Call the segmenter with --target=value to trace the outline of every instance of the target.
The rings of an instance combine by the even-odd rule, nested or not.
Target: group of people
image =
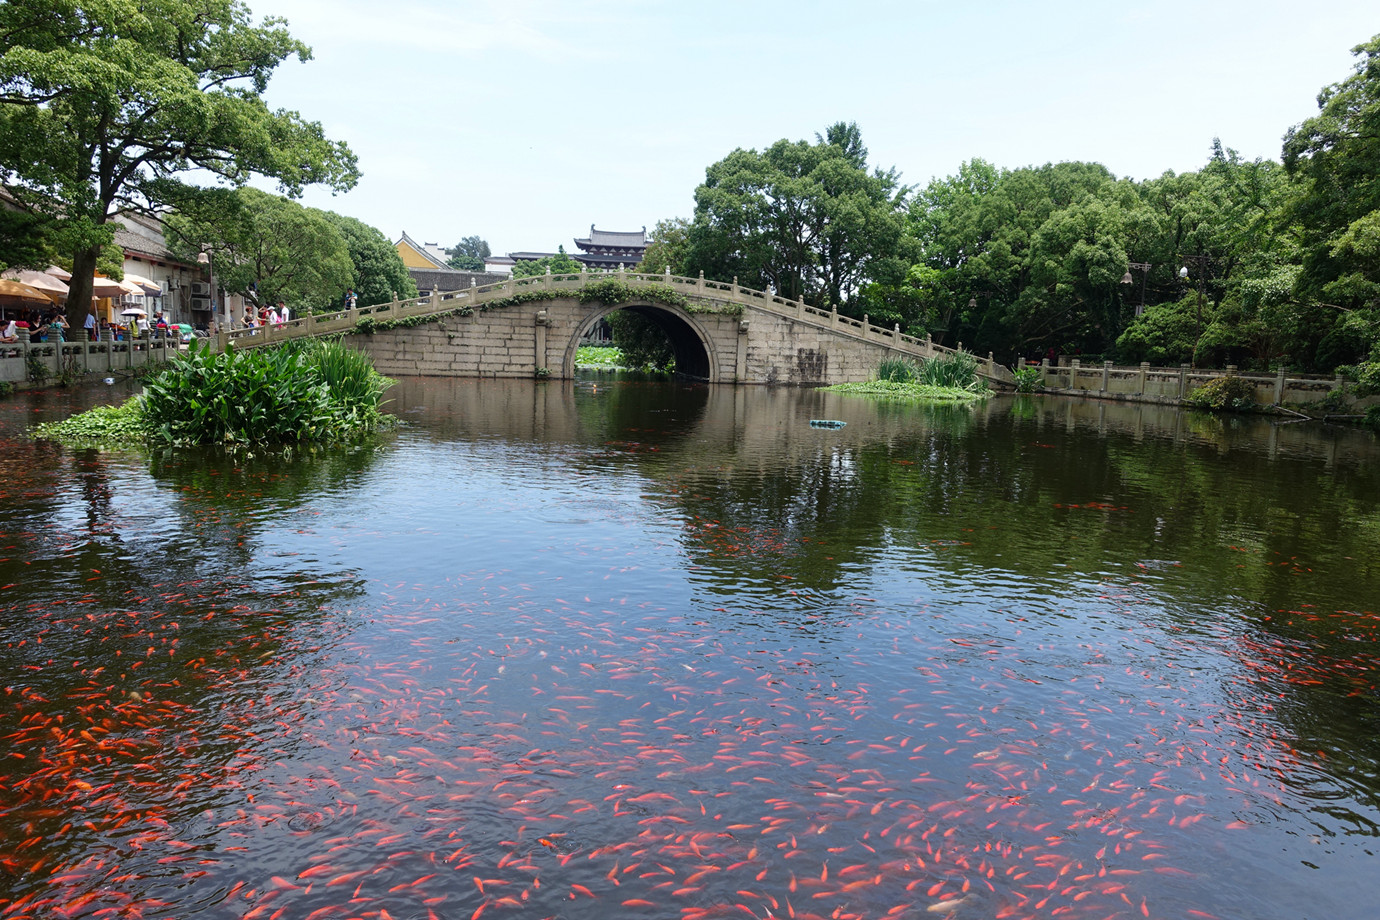
[[[251,306],[245,308],[242,321],[242,327],[251,330],[264,326],[276,326],[286,324],[290,319],[289,307],[281,300],[274,306],[266,306],[256,309]]]
[[[69,325],[60,310],[53,309],[43,312],[28,310],[22,311],[20,315],[7,321],[0,335],[0,344],[16,343],[19,339],[19,330],[26,329],[33,340],[42,341],[50,334],[64,334]]]

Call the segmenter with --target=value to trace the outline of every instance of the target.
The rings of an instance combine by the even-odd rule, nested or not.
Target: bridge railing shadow
[[[929,335],[922,339],[902,333],[898,325],[890,329],[872,324],[866,314],[860,319],[805,304],[803,299],[791,300],[773,292],[747,288],[731,282],[671,275],[620,271],[614,272],[590,272],[525,276],[449,292],[432,291],[418,297],[352,309],[309,315],[271,326],[223,330],[212,341],[220,351],[232,344],[237,348],[256,347],[304,336],[341,335],[359,330],[362,320],[370,320],[374,326],[402,319],[467,310],[481,310],[491,303],[530,291],[577,291],[591,284],[616,279],[634,287],[660,285],[693,298],[726,301],[832,329],[838,333],[872,341],[911,357],[928,358],[962,351],[934,342]],[[985,359],[979,358],[979,372],[994,381],[1014,383],[1013,371],[996,363],[991,353]]]

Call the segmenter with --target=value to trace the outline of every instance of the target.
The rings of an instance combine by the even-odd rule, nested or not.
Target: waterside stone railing
[[[1061,359],[1056,366],[1046,360],[1035,366],[1042,370],[1044,390],[1051,392],[1150,402],[1177,403],[1190,393],[1214,379],[1227,376],[1234,376],[1252,383],[1255,388],[1255,401],[1263,405],[1302,405],[1318,401],[1334,390],[1341,390],[1346,382],[1338,375],[1290,374],[1285,367],[1273,372],[1240,372],[1232,365],[1223,370],[1193,368],[1186,364],[1176,367],[1152,367],[1148,362],[1135,366],[1116,366],[1110,361],[1085,365],[1078,359]],[[1377,400],[1372,399],[1352,401],[1358,406],[1364,406]],[[1017,368],[1027,366],[1022,358]]]
[[[181,347],[180,334],[151,334],[116,341],[109,330],[105,330],[100,341],[87,341],[84,332],[78,332],[76,340],[66,340],[54,332],[47,333],[46,340],[32,337],[28,329],[18,329],[18,342],[0,344],[0,381],[15,384],[65,379],[74,380],[89,374],[104,375],[126,375],[149,363],[164,362]]]

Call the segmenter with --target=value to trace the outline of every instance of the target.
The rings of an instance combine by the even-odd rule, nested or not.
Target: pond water
[[[407,427],[377,444],[284,458],[75,452],[25,438],[29,425],[124,395],[116,389],[28,394],[0,402],[0,918],[88,917],[439,920],[666,918],[1364,918],[1376,915],[1380,821],[1380,447],[1364,432],[1051,397],[995,400],[977,409],[886,404],[816,392],[591,381],[541,383],[410,379],[389,392]]]

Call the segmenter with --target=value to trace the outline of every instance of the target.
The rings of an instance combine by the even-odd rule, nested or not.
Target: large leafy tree
[[[491,256],[491,250],[489,244],[479,236],[473,235],[461,239],[455,247],[447,251],[449,256],[448,265],[452,268],[463,271],[483,272],[485,268],[486,260]]]
[[[686,263],[686,254],[690,221],[684,218],[675,218],[656,222],[650,240],[641,260],[635,268],[636,272],[649,273],[663,273],[669,270],[674,275],[684,275],[688,270]]]
[[[295,196],[308,184],[325,183],[343,191],[358,179],[355,157],[344,144],[326,139],[319,124],[290,111],[269,109],[262,96],[273,70],[290,55],[308,61],[311,50],[290,36],[282,19],[268,18],[254,25],[248,8],[237,0],[8,0],[0,6],[0,176],[23,208],[56,216],[72,262],[69,320],[79,325],[90,299],[92,276],[103,246],[113,239],[112,221],[120,210],[155,211],[183,202],[199,192],[179,178],[189,170],[201,170],[237,187],[256,174],[276,178],[282,191]]]
[[[353,287],[357,295],[359,307],[389,302],[395,296],[405,299],[417,296],[417,289],[395,247],[380,230],[357,219],[332,212],[322,212],[324,217],[337,231],[345,242],[353,268]],[[319,296],[311,299],[309,306],[322,309],[339,303],[338,298],[330,298],[331,291],[323,291],[325,299]]]
[[[1305,232],[1301,269],[1294,289],[1299,298],[1321,301],[1325,309],[1344,312],[1342,325],[1374,347],[1373,360],[1380,360],[1380,39],[1379,35],[1352,50],[1358,59],[1351,76],[1322,90],[1318,97],[1319,114],[1288,131],[1283,148],[1284,165],[1300,188],[1291,213]]]
[[[199,247],[213,252],[217,285],[256,304],[271,304],[282,300],[299,310],[337,302],[355,280],[356,271],[345,237],[326,213],[248,186],[191,203],[182,211],[169,215],[166,221],[173,251],[185,259],[194,259]]]
[[[687,235],[687,268],[724,281],[736,276],[743,285],[773,289],[781,296],[806,299],[819,306],[841,306],[866,283],[883,275],[899,280],[906,268],[895,256],[903,228],[903,206],[908,189],[900,185],[896,171],[867,170],[867,153],[855,124],[836,123],[814,142],[780,140],[764,151],[738,149],[706,169],[706,180],[695,191],[695,215]]]

